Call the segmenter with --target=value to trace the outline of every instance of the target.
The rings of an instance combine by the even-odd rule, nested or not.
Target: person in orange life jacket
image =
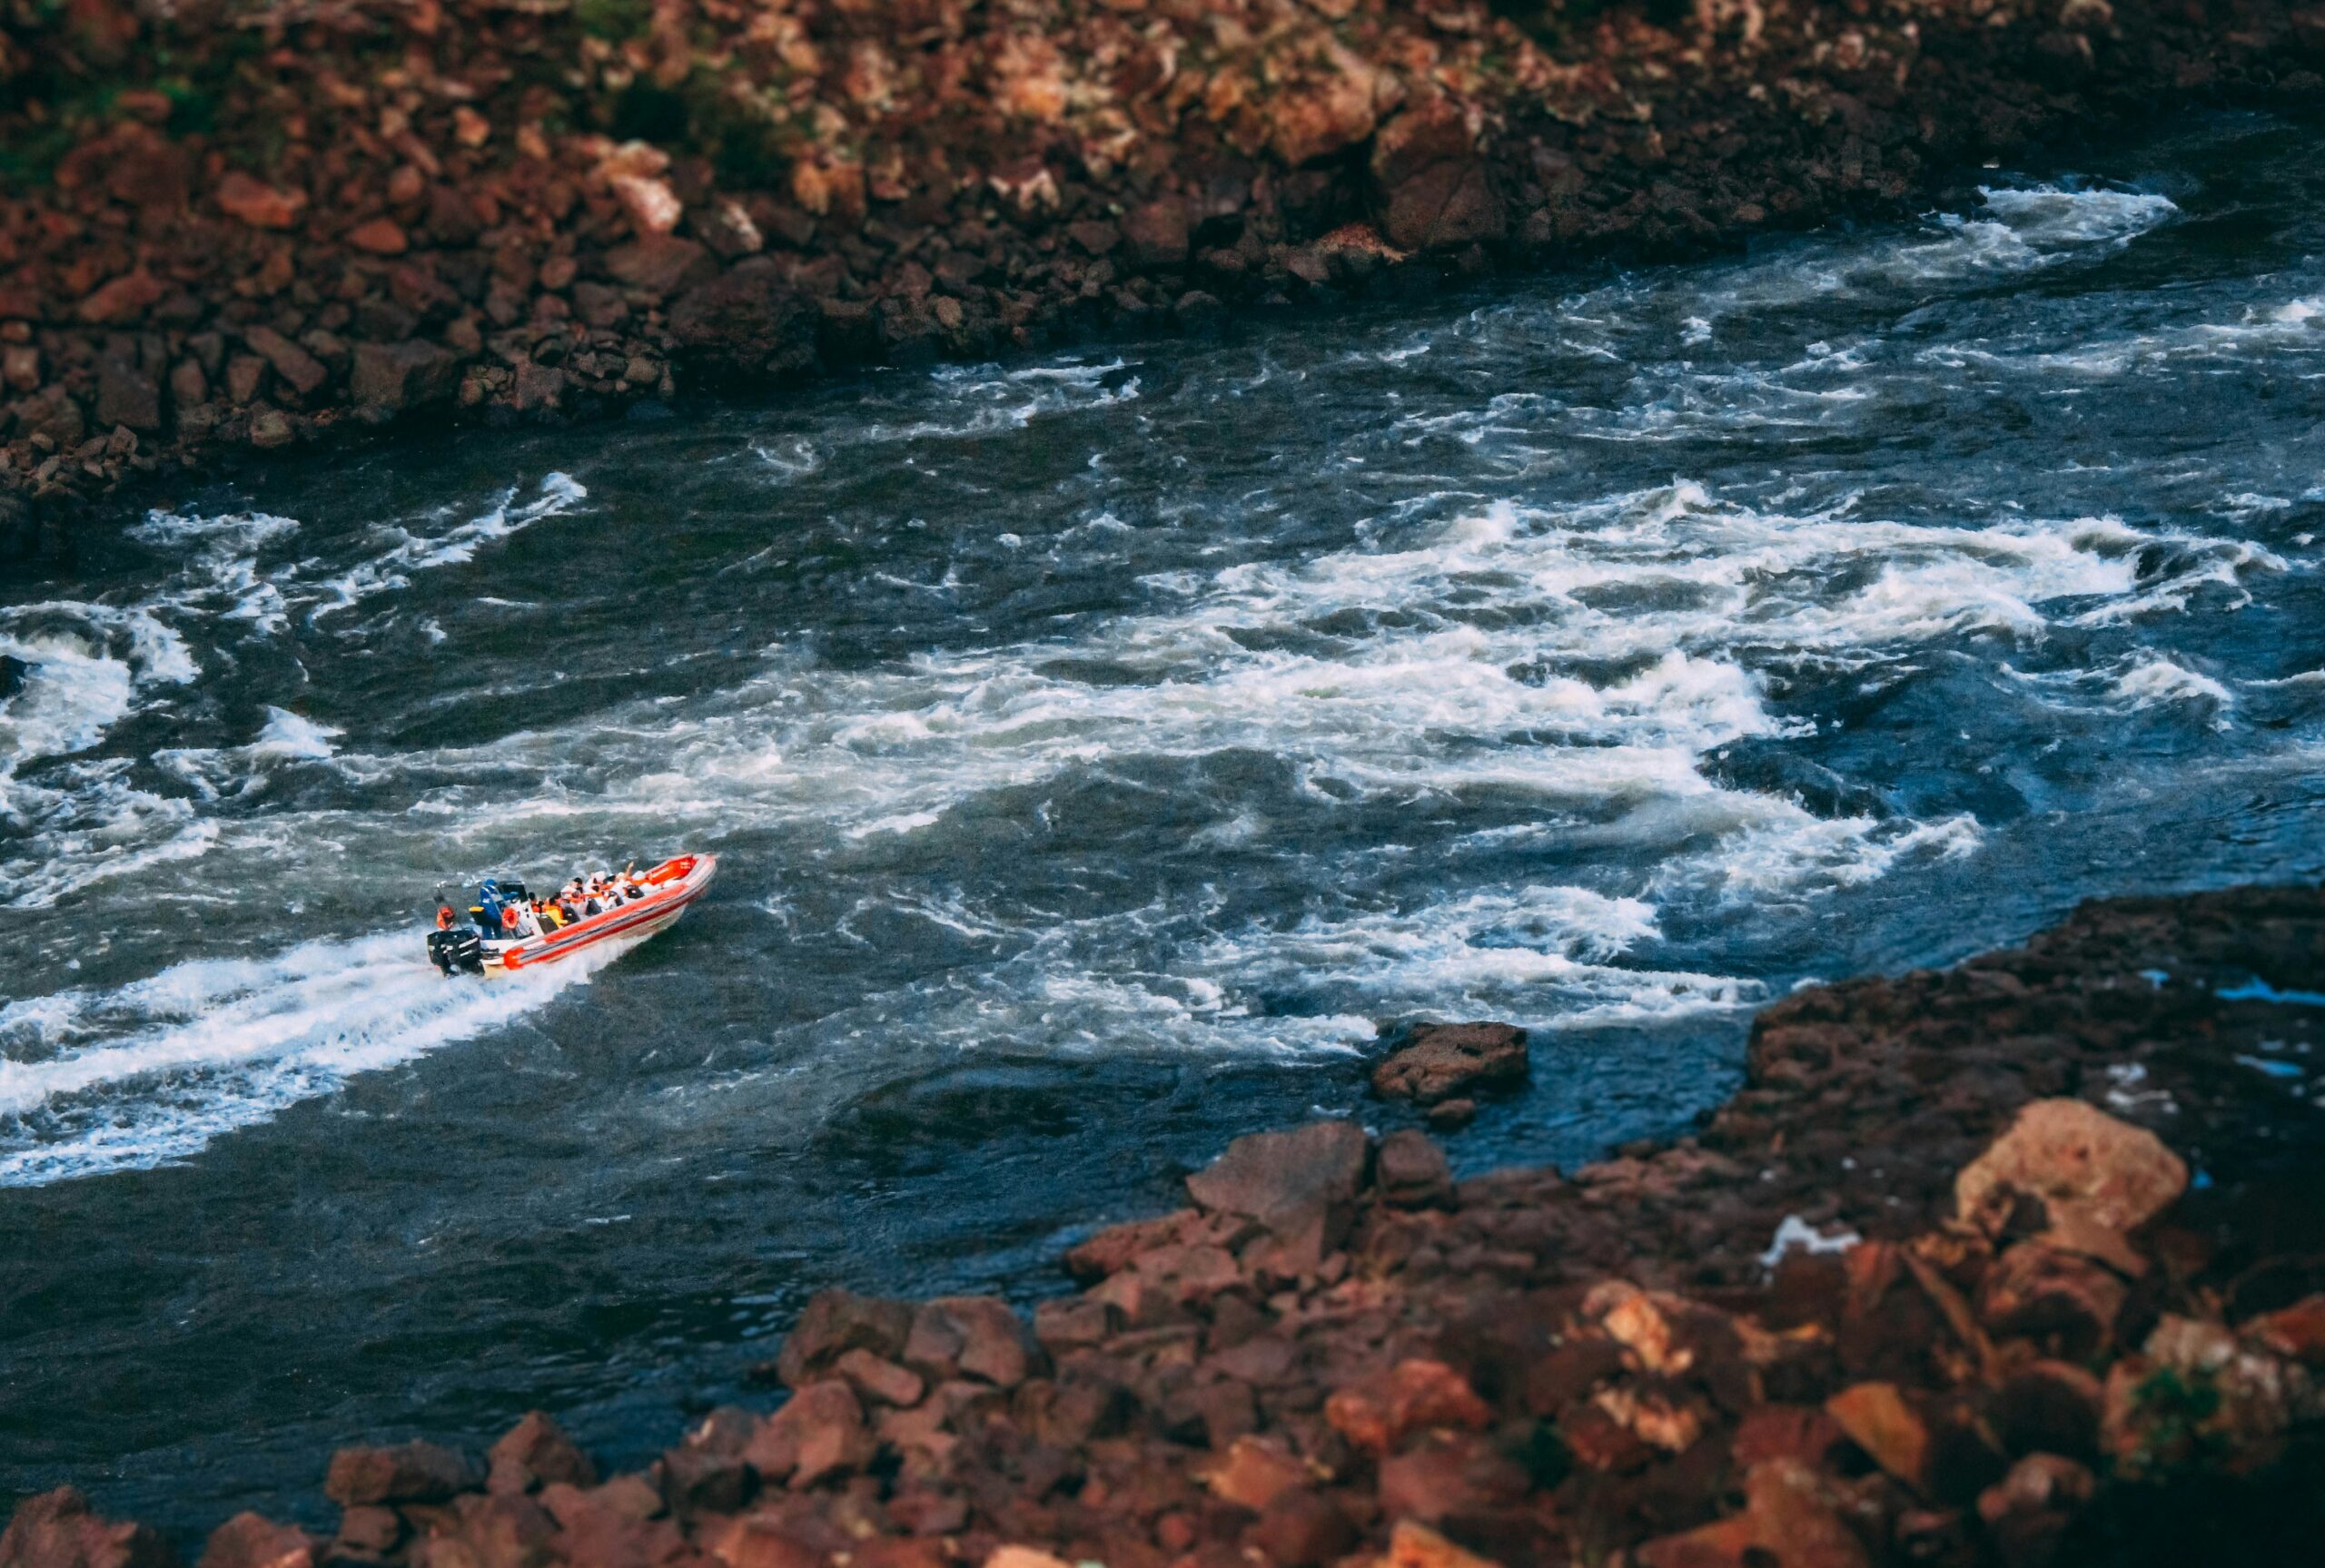
[[[436,916],[436,923],[438,931],[449,931],[454,923],[454,912],[449,904],[440,904]]]

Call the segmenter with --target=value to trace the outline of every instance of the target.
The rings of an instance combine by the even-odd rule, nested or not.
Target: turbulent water
[[[0,599],[0,1489],[79,1481],[108,1504],[188,1525],[246,1504],[311,1509],[325,1445],[362,1434],[482,1437],[539,1404],[617,1458],[667,1442],[684,1403],[725,1395],[811,1287],[1040,1289],[1073,1227],[1167,1202],[1172,1176],[1254,1125],[1353,1109],[1380,1026],[1420,1016],[1513,1018],[1538,1031],[1534,1086],[1456,1141],[1460,1162],[1585,1159],[1614,1139],[1677,1128],[1732,1083],[1750,1009],[1803,979],[1945,960],[2033,928],[2082,895],[2325,872],[2325,158],[2303,133],[2249,121],[2207,122],[2077,177],[1991,174],[1982,202],[1914,224],[1770,243],[1747,257],[1012,363],[889,373],[770,408],[376,451],[116,520],[75,569]],[[692,847],[720,854],[718,884],[678,928],[612,962],[487,984],[440,981],[420,953],[436,892],[512,870],[538,880]]]

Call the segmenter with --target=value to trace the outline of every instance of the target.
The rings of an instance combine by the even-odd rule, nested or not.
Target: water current
[[[1325,1111],[1390,1122],[1361,1076],[1381,1027],[1419,1017],[1514,1019],[1537,1032],[1533,1085],[1452,1141],[1459,1165],[1587,1159],[1616,1139],[1677,1129],[1733,1086],[1750,1010],[1804,980],[1946,961],[2038,927],[2083,895],[2325,873],[2325,156],[2311,135],[2261,120],[2208,120],[2071,173],[1991,171],[1982,199],[1917,222],[1770,242],[1740,257],[1679,268],[1580,275],[994,364],[891,371],[764,406],[394,445],[280,467],[95,529],[75,566],[0,596],[0,1492],[76,1481],[111,1507],[193,1528],[246,1504],[311,1515],[331,1443],[420,1433],[477,1445],[538,1405],[617,1461],[669,1442],[683,1408],[729,1396],[810,1288],[1050,1290],[1056,1250],[1092,1223],[1166,1205],[1173,1178],[1242,1131]],[[677,928],[616,961],[490,983],[440,981],[420,950],[436,893],[500,871],[542,880],[693,847],[722,857],[714,892]]]

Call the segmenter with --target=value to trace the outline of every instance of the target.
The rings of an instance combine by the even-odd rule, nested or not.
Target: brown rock
[[[906,1366],[938,1382],[959,1376],[1010,1389],[1033,1374],[1040,1354],[1027,1324],[1008,1304],[995,1297],[952,1297],[928,1301],[915,1314],[900,1357]]]
[[[132,360],[110,355],[101,362],[94,417],[99,427],[126,427],[134,430],[150,431],[159,429],[163,422],[160,388]]]
[[[240,171],[230,171],[220,179],[213,196],[220,210],[251,227],[282,231],[296,225],[308,203],[304,191],[284,191],[265,183]]]
[[[229,399],[238,406],[246,405],[256,399],[262,388],[267,370],[266,361],[256,355],[235,355],[227,361],[226,384]]]
[[[1979,1290],[1978,1307],[1981,1323],[1994,1337],[2026,1336],[2054,1346],[2063,1356],[2077,1360],[2111,1343],[2126,1297],[2125,1287],[2113,1273],[2084,1257],[2053,1248],[2039,1241],[2028,1241],[2008,1249],[1987,1274]]]
[[[742,1456],[769,1483],[787,1482],[796,1489],[805,1489],[828,1477],[860,1469],[873,1459],[876,1447],[855,1394],[845,1382],[830,1379],[807,1383],[753,1435]]]
[[[313,1568],[320,1542],[297,1527],[275,1523],[247,1510],[219,1526],[208,1538],[198,1568]]]
[[[1995,1188],[2008,1186],[2041,1198],[2053,1208],[2071,1208],[2099,1226],[2116,1232],[2132,1230],[2176,1199],[2188,1185],[2187,1167],[2152,1133],[2117,1119],[2077,1099],[2035,1100],[2022,1108],[2010,1128],[1956,1177],[1956,1213],[1966,1220],[1977,1212]]]
[[[1316,1478],[1306,1464],[1274,1439],[1253,1436],[1238,1437],[1202,1477],[1215,1496],[1257,1512],[1262,1511],[1288,1490],[1311,1484]]]
[[[1429,1526],[1408,1520],[1399,1522],[1391,1532],[1389,1549],[1382,1561],[1383,1568],[1500,1568],[1494,1561],[1462,1549]]]
[[[1440,1132],[1455,1131],[1468,1127],[1475,1120],[1478,1111],[1476,1100],[1466,1098],[1456,1098],[1444,1100],[1428,1109],[1426,1118],[1430,1127]]]
[[[2104,1408],[2104,1389],[2101,1381],[2081,1366],[2057,1360],[2039,1360],[2013,1371],[1996,1394],[1993,1416],[1997,1435],[2007,1451],[2017,1455],[2043,1451],[2077,1459],[2096,1456],[2099,1429]]]
[[[1378,1066],[1371,1078],[1376,1091],[1388,1098],[1410,1098],[1429,1106],[1469,1090],[1503,1088],[1523,1082],[1528,1073],[1529,1060],[1526,1031],[1502,1023],[1474,1022],[1456,1025],[1423,1025],[1416,1028],[1404,1046]]]
[[[901,1356],[913,1324],[914,1309],[909,1303],[863,1297],[844,1290],[826,1289],[811,1297],[784,1344],[774,1366],[786,1385],[797,1389],[826,1371],[847,1351],[858,1348],[892,1362]]]
[[[1250,1533],[1250,1540],[1277,1568],[1321,1568],[1339,1560],[1354,1548],[1360,1537],[1355,1526],[1337,1505],[1305,1484],[1283,1488],[1268,1503]]]
[[[2325,1366],[2325,1294],[2311,1295],[2289,1307],[2250,1320],[2241,1330],[2244,1338],[2271,1353],[2315,1368]]]
[[[710,1555],[731,1568],[826,1568],[828,1554],[783,1528],[777,1520],[745,1516],[709,1533],[705,1542]]]
[[[1374,1184],[1383,1201],[1394,1207],[1410,1208],[1452,1206],[1453,1187],[1449,1167],[1442,1149],[1424,1133],[1413,1129],[1401,1129],[1389,1134],[1380,1144],[1376,1159]]]
[[[265,360],[302,397],[312,393],[323,385],[330,374],[324,366],[305,350],[269,327],[253,326],[244,330],[244,342]]]
[[[1377,1473],[1380,1504],[1387,1515],[1430,1523],[1487,1514],[1519,1503],[1528,1489],[1527,1474],[1471,1434],[1436,1433],[1404,1451],[1380,1460]]]
[[[495,1494],[532,1492],[548,1484],[561,1483],[585,1488],[596,1484],[596,1468],[589,1459],[550,1417],[539,1411],[529,1413],[489,1450],[487,1487]]]
[[[166,1545],[148,1526],[105,1521],[93,1513],[82,1494],[68,1486],[31,1497],[17,1506],[5,1533],[0,1533],[0,1568],[173,1568],[176,1560]]]
[[[1370,1153],[1370,1143],[1362,1129],[1346,1120],[1322,1120],[1289,1131],[1252,1135],[1234,1140],[1224,1154],[1211,1166],[1187,1178],[1187,1189],[1202,1210],[1242,1216],[1256,1221],[1286,1240],[1308,1239],[1320,1257],[1344,1237]]]
[[[482,1478],[468,1458],[455,1450],[420,1440],[394,1446],[353,1446],[339,1450],[331,1458],[324,1488],[326,1496],[344,1507],[378,1504],[440,1502],[480,1484]]]
[[[918,1404],[926,1387],[922,1379],[909,1369],[861,1349],[852,1349],[841,1355],[833,1368],[866,1400],[903,1408]]]
[[[1931,1440],[1927,1425],[1894,1384],[1873,1382],[1855,1385],[1826,1400],[1825,1409],[1841,1429],[1886,1473],[1919,1489],[1927,1489],[1930,1471]]]
[[[1122,218],[1120,232],[1125,258],[1133,267],[1143,270],[1175,270],[1184,266],[1189,253],[1191,228],[1186,202],[1178,197],[1165,197],[1133,206]]]
[[[516,367],[512,402],[519,412],[529,412],[553,409],[561,405],[567,384],[567,376],[561,369],[528,360]]]
[[[409,238],[402,227],[392,220],[382,217],[368,221],[349,231],[344,237],[347,243],[354,248],[372,254],[386,256],[401,255],[410,249]]]
[[[2003,1480],[1981,1493],[1976,1509],[2005,1568],[2045,1568],[2055,1560],[2065,1532],[2094,1494],[2096,1483],[2091,1472],[2082,1464],[2053,1454],[2032,1454],[2020,1460]]]
[[[343,1510],[339,1533],[331,1549],[332,1556],[381,1557],[393,1550],[404,1537],[404,1524],[401,1517],[394,1509],[381,1505],[361,1505]]]
[[[460,361],[446,350],[426,341],[412,340],[390,343],[362,342],[354,347],[350,381],[350,394],[358,405],[395,412],[450,398],[458,389]]]
[[[1410,107],[1382,126],[1375,141],[1370,165],[1381,231],[1390,244],[1403,251],[1445,250],[1501,236],[1505,222],[1502,206],[1461,110],[1436,98]]]
[[[732,1514],[747,1503],[757,1480],[753,1468],[737,1454],[706,1447],[682,1446],[664,1453],[660,1463],[662,1495],[671,1512],[686,1519],[707,1514]]]
[[[707,249],[699,243],[664,233],[648,235],[608,252],[603,261],[608,272],[620,282],[658,297],[666,297],[708,274],[715,264]]]
[[[279,409],[264,409],[255,413],[250,424],[248,437],[251,444],[262,449],[274,449],[287,445],[297,439],[298,429],[287,415]]]
[[[1845,1436],[1839,1424],[1822,1409],[1801,1405],[1763,1403],[1746,1411],[1730,1443],[1733,1461],[1741,1470],[1781,1457],[1815,1469],[1824,1468]]]
[[[1331,1394],[1325,1405],[1326,1420],[1356,1447],[1379,1456],[1394,1452],[1411,1433],[1435,1428],[1481,1430],[1491,1422],[1491,1410],[1464,1378],[1447,1364],[1421,1357],[1401,1361],[1382,1376]]]
[[[80,301],[77,312],[81,320],[91,324],[111,324],[135,321],[163,297],[163,285],[142,269],[118,277],[94,290]]]
[[[1869,1568],[1871,1560],[1862,1542],[1847,1525],[1830,1491],[1815,1473],[1792,1460],[1775,1460],[1754,1467],[1746,1476],[1746,1511],[1696,1530],[1647,1542],[1632,1553],[1639,1568],[1763,1568],[1771,1563],[1786,1568]]]

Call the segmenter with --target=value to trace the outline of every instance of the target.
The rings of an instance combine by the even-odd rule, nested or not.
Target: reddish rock
[[[1257,1512],[1263,1511],[1289,1489],[1311,1484],[1317,1477],[1305,1463],[1273,1439],[1245,1435],[1232,1442],[1226,1452],[1202,1473],[1202,1480],[1216,1497]]]
[[[2275,1355],[2313,1368],[2325,1367],[2325,1293],[2310,1296],[2291,1306],[2251,1319],[2242,1326],[2242,1336],[2250,1342]]]
[[[843,1354],[835,1364],[835,1369],[866,1401],[906,1408],[918,1403],[925,1390],[924,1381],[908,1368],[858,1348]]]
[[[1839,1424],[1824,1410],[1809,1406],[1764,1403],[1746,1411],[1731,1440],[1732,1461],[1742,1470],[1778,1458],[1792,1461],[1815,1470],[1825,1466],[1846,1436]]]
[[[1930,1477],[1932,1444],[1928,1425],[1894,1384],[1873,1382],[1855,1385],[1828,1398],[1824,1408],[1844,1433],[1888,1474],[1918,1489],[1927,1490]]]
[[[1468,1098],[1456,1098],[1443,1100],[1427,1109],[1426,1118],[1430,1127],[1441,1132],[1459,1130],[1473,1123],[1478,1113],[1477,1101]]]
[[[375,1504],[349,1507],[342,1512],[338,1535],[330,1548],[331,1557],[380,1558],[392,1551],[402,1541],[405,1532],[403,1518],[392,1508]]]
[[[1329,1423],[1359,1449],[1378,1455],[1392,1453],[1413,1433],[1434,1428],[1481,1430],[1491,1421],[1491,1411],[1465,1378],[1444,1362],[1414,1357],[1399,1363],[1383,1375],[1331,1394],[1325,1406]]]
[[[1374,1184],[1383,1201],[1395,1207],[1411,1208],[1451,1206],[1454,1195],[1450,1169],[1442,1149],[1424,1133],[1413,1129],[1400,1129],[1383,1139],[1376,1158]]]
[[[593,1463],[551,1418],[539,1411],[529,1413],[491,1446],[488,1455],[488,1490],[497,1494],[533,1492],[547,1484],[560,1483],[585,1488],[596,1484],[597,1475]]]
[[[76,312],[82,321],[95,326],[135,321],[164,296],[162,283],[144,271],[136,271],[114,279],[94,290],[81,301]]]
[[[527,360],[516,368],[512,404],[520,412],[532,412],[554,409],[561,406],[568,382],[565,370]]]
[[[1647,1542],[1632,1554],[1639,1568],[1764,1568],[1771,1563],[1784,1568],[1870,1568],[1872,1560],[1862,1541],[1849,1527],[1829,1486],[1815,1472],[1790,1460],[1776,1460],[1756,1466],[1745,1476],[1746,1504],[1743,1513],[1695,1530]]]
[[[197,1568],[313,1568],[321,1542],[295,1526],[278,1524],[247,1510],[233,1516],[210,1534]]]
[[[1465,1090],[1508,1088],[1524,1081],[1529,1067],[1526,1031],[1503,1024],[1474,1022],[1452,1025],[1420,1025],[1413,1030],[1406,1044],[1376,1068],[1371,1080],[1376,1091],[1386,1097],[1411,1099],[1430,1106]]]
[[[2024,1336],[2053,1347],[2068,1358],[2079,1358],[2110,1344],[2126,1298],[2125,1287],[2113,1273],[2085,1258],[2032,1240],[2008,1249],[1986,1275],[1978,1295],[1979,1321],[1996,1338]]]
[[[240,171],[229,171],[221,177],[212,197],[222,211],[251,227],[275,230],[292,229],[300,220],[308,203],[303,191],[277,189]]]
[[[358,405],[395,413],[448,399],[456,391],[461,369],[459,358],[433,344],[418,340],[389,343],[363,342],[354,346],[349,391]]]
[[[708,1447],[684,1446],[666,1452],[660,1462],[662,1495],[670,1511],[685,1519],[706,1514],[732,1514],[747,1503],[757,1480],[753,1467],[738,1454]]]
[[[917,1310],[899,1357],[906,1366],[936,1381],[960,1376],[1013,1389],[1039,1366],[1040,1351],[1025,1321],[1006,1303],[995,1297],[952,1297],[929,1301]]]
[[[1435,1523],[1490,1514],[1521,1502],[1529,1485],[1526,1473],[1472,1434],[1438,1433],[1427,1436],[1406,1450],[1381,1459],[1378,1468],[1378,1494],[1382,1511],[1390,1516]]]
[[[267,326],[252,326],[244,330],[243,340],[301,395],[312,394],[329,380],[327,369],[306,350]]]
[[[324,1487],[326,1496],[344,1507],[379,1504],[441,1502],[481,1484],[483,1478],[466,1456],[450,1448],[420,1440],[394,1446],[341,1448],[332,1456]]]
[[[2085,1466],[2056,1455],[2033,1454],[2020,1460],[2002,1481],[1982,1492],[1977,1500],[1977,1512],[2004,1568],[2046,1568],[2057,1559],[2060,1544],[2075,1518],[2090,1502],[2095,1491],[2095,1479]]]
[[[392,220],[382,217],[371,220],[351,229],[344,237],[347,243],[356,249],[374,255],[388,256],[401,255],[410,249],[410,239],[402,227]]]
[[[2187,1167],[2152,1133],[2117,1119],[2078,1099],[2034,1100],[2022,1109],[2009,1129],[1956,1177],[1957,1212],[1965,1219],[1974,1215],[1996,1188],[2008,1186],[2041,1198],[2053,1208],[2070,1208],[2105,1229],[2119,1232],[2134,1229],[2177,1198],[2187,1186]]]
[[[1172,195],[1133,205],[1123,217],[1119,230],[1125,257],[1132,265],[1144,271],[1174,270],[1184,267],[1189,254],[1191,227],[1187,205],[1183,200]]]
[[[1391,245],[1405,251],[1444,250],[1502,236],[1505,223],[1503,207],[1462,110],[1440,98],[1409,107],[1383,126],[1376,139],[1370,164],[1381,232]]]
[[[901,1356],[913,1324],[915,1309],[909,1303],[859,1296],[844,1290],[826,1289],[811,1297],[785,1341],[773,1366],[784,1383],[796,1389],[831,1368],[845,1353],[857,1348],[891,1362]]]
[[[1389,1549],[1382,1561],[1383,1568],[1500,1568],[1491,1560],[1463,1549],[1427,1525],[1409,1521],[1400,1521],[1391,1531]]]
[[[604,263],[608,273],[620,282],[658,298],[669,296],[687,285],[706,279],[716,264],[704,245],[665,233],[652,233],[607,252]]]
[[[119,426],[138,431],[158,430],[163,423],[160,389],[155,382],[132,361],[123,358],[110,357],[101,363],[94,414],[96,423],[101,429]]]
[[[830,1379],[807,1383],[753,1435],[743,1455],[755,1471],[771,1484],[787,1482],[796,1489],[806,1489],[827,1478],[859,1469],[872,1460],[876,1448],[856,1395],[845,1382]]]
[[[1250,1532],[1249,1541],[1279,1568],[1321,1568],[1340,1559],[1357,1545],[1360,1532],[1334,1503],[1305,1485],[1296,1485],[1279,1492],[1263,1508],[1261,1518]]]
[[[1362,1128],[1342,1120],[1322,1120],[1291,1131],[1258,1134],[1236,1139],[1214,1164],[1187,1178],[1187,1189],[1202,1210],[1243,1217],[1266,1227],[1282,1245],[1288,1272],[1314,1266],[1346,1236],[1371,1149]]]
[[[175,1558],[155,1533],[145,1525],[105,1521],[93,1513],[84,1496],[73,1487],[62,1487],[30,1498],[17,1506],[0,1541],[0,1568],[173,1568]]]

